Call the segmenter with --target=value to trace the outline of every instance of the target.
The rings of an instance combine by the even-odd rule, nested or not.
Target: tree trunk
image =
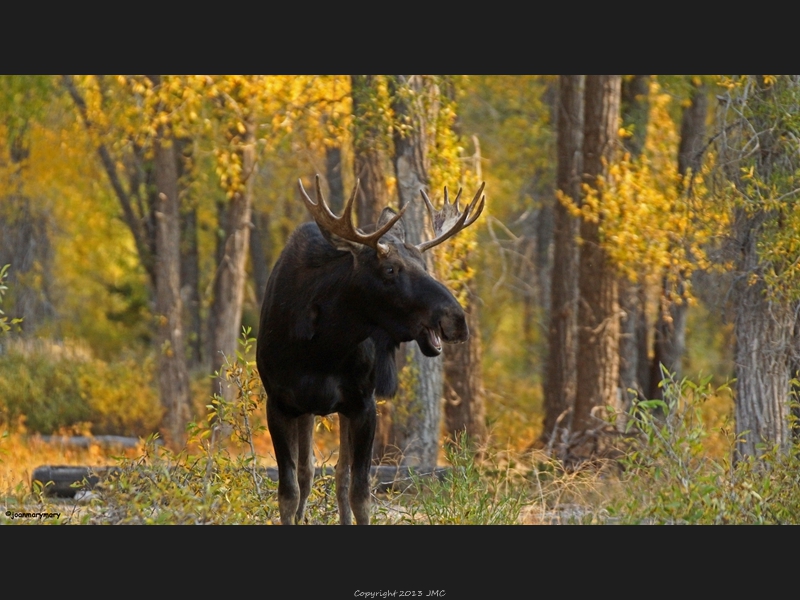
[[[262,306],[272,262],[272,255],[270,225],[270,216],[268,212],[254,209],[251,213],[252,225],[250,236],[250,250],[251,266],[253,274],[256,298],[256,303],[259,308]]]
[[[482,367],[481,337],[476,298],[471,288],[465,310],[470,334],[469,340],[462,344],[447,345],[444,350],[444,398],[445,428],[452,441],[460,434],[466,434],[469,443],[479,456],[483,454],[483,447],[488,438],[483,383],[481,371]]]
[[[641,370],[640,365],[644,360],[644,366],[648,365],[644,283],[641,277],[638,281],[632,281],[623,275],[619,281],[619,299],[621,312],[620,327],[620,386],[622,397],[622,409],[627,410],[634,396],[628,391],[633,389],[637,395],[643,395],[647,389],[646,384],[640,377]],[[621,114],[624,127],[632,127],[632,136],[623,140],[625,150],[629,153],[631,160],[636,160],[641,154],[644,148],[649,117],[649,88],[651,75],[637,75],[623,81],[621,88]]]
[[[10,264],[9,281],[11,285],[10,310],[15,318],[23,319],[20,327],[23,333],[30,334],[48,318],[55,315],[50,288],[53,254],[50,238],[51,220],[46,209],[37,207],[33,199],[26,194],[23,187],[23,172],[30,154],[27,123],[14,134],[10,133],[7,141],[10,161],[9,178],[2,186],[9,191],[0,203],[0,267]]]
[[[437,465],[440,433],[443,374],[442,357],[429,358],[424,356],[416,343],[401,344],[400,360],[404,363],[400,378],[409,387],[404,394],[402,390],[392,403],[392,427],[388,445],[398,449],[400,465],[431,468]],[[410,204],[404,215],[406,242],[416,245],[426,239],[424,204],[415,200],[421,189],[428,187],[428,174],[429,170],[427,116],[420,105],[409,103],[404,93],[409,91],[414,99],[427,91],[423,76],[405,76],[392,77],[391,84],[392,103],[396,120],[410,124],[409,130],[394,129],[394,161],[400,208]],[[433,271],[430,253],[425,253],[429,270]]]
[[[235,395],[236,390],[228,384],[221,372],[225,364],[225,357],[234,360],[241,331],[241,321],[246,275],[246,262],[249,251],[251,211],[256,165],[255,142],[256,124],[251,116],[245,120],[245,131],[242,142],[241,153],[242,174],[244,189],[236,191],[225,207],[222,246],[214,284],[212,344],[211,360],[213,373],[221,373],[212,382],[212,393],[220,394],[230,401]]]
[[[146,149],[128,139],[131,153],[128,157],[126,189],[117,167],[122,160],[115,160],[108,147],[101,143],[97,147],[98,155],[122,210],[122,218],[131,232],[140,261],[148,276],[155,299],[155,346],[159,395],[164,412],[161,429],[166,441],[176,450],[183,445],[186,425],[191,415],[189,380],[184,349],[181,302],[181,247],[179,183],[180,164],[178,160],[177,142],[161,128],[153,140],[154,159],[145,160]],[[99,127],[90,117],[87,104],[71,76],[66,75],[61,78],[75,105],[86,130],[91,132]],[[156,87],[160,82],[160,76],[147,76]],[[103,89],[103,77],[97,77],[98,86]],[[144,199],[140,194],[141,189],[147,190]]]
[[[771,300],[761,279],[751,284],[746,277],[740,279],[736,289],[734,331],[735,336],[736,394],[735,416],[737,437],[742,436],[744,441],[736,446],[737,458],[746,456],[759,457],[763,451],[757,447],[764,443],[769,447],[776,445],[782,450],[787,450],[791,441],[789,422],[790,407],[789,401],[793,336],[797,315],[792,305]],[[757,245],[767,214],[747,215],[743,210],[738,212],[734,227],[742,249],[736,270],[741,273],[754,273],[764,266],[759,264]]]
[[[376,91],[375,76],[369,75],[353,75],[351,79],[354,125],[353,129],[354,145],[354,176],[360,180],[358,196],[356,200],[358,221],[363,226],[376,223],[381,210],[388,205],[388,197],[386,179],[384,174],[383,135],[374,107]]]
[[[787,263],[796,261],[796,251],[785,246],[786,226],[796,227],[791,220],[792,205],[797,202],[796,174],[798,169],[797,127],[792,117],[800,104],[800,76],[747,76],[718,104],[721,120],[717,141],[720,163],[723,167],[726,187],[733,186],[740,196],[733,212],[731,250],[736,276],[733,292],[736,391],[735,412],[737,444],[734,458],[759,457],[775,448],[780,452],[788,452],[791,446],[790,410],[792,365],[797,353],[795,333],[797,326],[796,280],[792,280]],[[775,244],[782,252],[771,257],[768,253]]]
[[[369,75],[352,75],[351,80],[351,90],[353,110],[353,125],[354,175],[359,182],[358,194],[356,200],[357,223],[363,227],[376,223],[381,210],[389,204],[385,174],[382,135],[374,106],[377,92],[375,76]],[[391,414],[394,402],[378,399],[376,431],[373,446],[373,460],[378,463],[392,459],[394,452],[392,445],[392,418]]]
[[[554,264],[558,266],[552,270],[551,303],[548,336],[548,354],[545,373],[544,400],[545,413],[541,443],[553,445],[570,427],[569,413],[574,409],[576,387],[577,319],[579,250],[577,244],[580,220],[570,214],[563,202],[558,200],[555,207]],[[557,111],[557,162],[556,189],[573,202],[580,203],[580,186],[582,170],[584,76],[561,75]]]
[[[199,369],[203,364],[202,328],[200,290],[200,274],[197,223],[197,207],[195,199],[188,199],[187,188],[183,185],[179,190],[179,196],[182,200],[180,207],[181,264],[180,271],[181,298],[183,303],[185,336],[188,352],[189,369]],[[179,184],[187,178],[186,167],[192,164],[192,153],[193,145],[189,139],[177,140],[178,172]]]
[[[326,147],[325,153],[326,178],[328,183],[329,191],[327,198],[329,205],[335,215],[340,215],[344,207],[344,191],[342,175],[342,152],[339,146]]]
[[[186,339],[190,368],[198,368],[203,364],[202,341],[202,320],[200,314],[200,298],[199,287],[200,283],[198,241],[197,234],[197,206],[189,206],[182,210],[181,221],[181,266],[180,270],[181,296],[185,315],[184,320],[187,333]]]
[[[619,406],[619,325],[618,276],[600,242],[600,224],[582,218],[580,226],[581,245],[579,264],[579,300],[578,321],[577,390],[572,429],[577,443],[573,451],[579,459],[597,451],[597,432],[604,422],[596,416],[596,411],[607,405]],[[608,164],[613,160],[617,136],[620,96],[620,76],[588,75],[586,79],[584,101],[585,119],[583,149],[584,165],[584,181],[589,187],[598,188],[597,179],[606,176]]]
[[[448,345],[444,347],[444,402],[445,429],[450,440],[455,442],[460,434],[466,434],[470,449],[479,457],[483,456],[489,432],[486,421],[485,394],[482,375],[482,342],[480,332],[479,305],[477,293],[475,289],[475,280],[471,278],[462,284],[466,287],[465,310],[470,336],[464,344]],[[473,156],[475,173],[478,181],[482,181],[480,146],[477,137],[473,137],[475,152]],[[466,272],[472,257],[469,253],[456,259],[461,262],[460,269]]]
[[[165,413],[162,423],[163,435],[169,446],[176,450],[182,448],[185,442],[185,431],[191,415],[189,380],[186,364],[182,325],[182,306],[180,292],[180,239],[177,156],[174,142],[159,135],[154,141],[155,178],[159,204],[156,213],[156,319],[157,365],[159,394]]]
[[[663,389],[658,385],[668,373],[681,377],[681,362],[685,349],[685,334],[688,309],[688,300],[685,291],[686,283],[680,275],[677,281],[663,280],[658,316],[655,328],[654,351],[649,386],[649,398],[663,399]],[[707,91],[705,85],[694,85],[690,104],[682,113],[681,136],[678,152],[678,172],[681,177],[680,192],[684,194],[691,194],[691,186],[684,185],[684,180],[691,170],[692,177],[699,173],[706,134],[707,102]]]

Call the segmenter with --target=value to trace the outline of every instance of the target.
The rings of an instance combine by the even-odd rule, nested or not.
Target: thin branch
[[[136,216],[132,207],[129,194],[125,190],[117,172],[115,164],[107,148],[102,142],[98,142],[97,151],[115,193],[120,203],[126,223],[131,231],[141,261],[152,281],[155,281],[155,273],[151,257],[144,239],[141,222]],[[90,135],[95,126],[89,117],[86,103],[75,85],[71,75],[63,75],[62,80],[76,106],[87,131]]]

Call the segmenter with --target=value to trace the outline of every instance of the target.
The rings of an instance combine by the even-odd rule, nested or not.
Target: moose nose
[[[440,320],[441,331],[443,340],[450,343],[466,341],[469,337],[469,331],[464,310],[459,306],[446,309]]]

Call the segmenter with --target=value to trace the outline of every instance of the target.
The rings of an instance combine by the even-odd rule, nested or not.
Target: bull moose
[[[484,209],[483,183],[463,213],[457,206],[461,191],[450,204],[445,186],[443,209],[436,211],[427,195],[421,190],[434,230],[434,238],[417,245],[406,244],[402,216],[407,206],[398,213],[385,207],[375,227],[356,229],[352,214],[358,180],[340,218],[335,216],[325,201],[316,175],[316,202],[312,201],[299,180],[300,193],[315,222],[303,223],[293,232],[272,271],[264,297],[257,340],[257,366],[267,393],[267,419],[279,471],[278,498],[282,525],[302,522],[314,472],[312,437],[315,415],[340,414],[340,455],[334,472],[340,523],[351,524],[353,513],[357,524],[369,524],[370,502],[369,474],[376,421],[376,395],[392,397],[398,385],[394,354],[400,343],[415,340],[424,355],[433,358],[442,352],[442,342],[455,343],[467,340],[469,334],[464,312],[451,292],[429,274],[422,253],[438,245],[474,222]]]

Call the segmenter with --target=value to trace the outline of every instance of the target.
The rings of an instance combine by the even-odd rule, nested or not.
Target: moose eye
[[[398,276],[400,272],[400,267],[397,265],[384,265],[382,268],[384,281],[388,284],[394,282]]]

